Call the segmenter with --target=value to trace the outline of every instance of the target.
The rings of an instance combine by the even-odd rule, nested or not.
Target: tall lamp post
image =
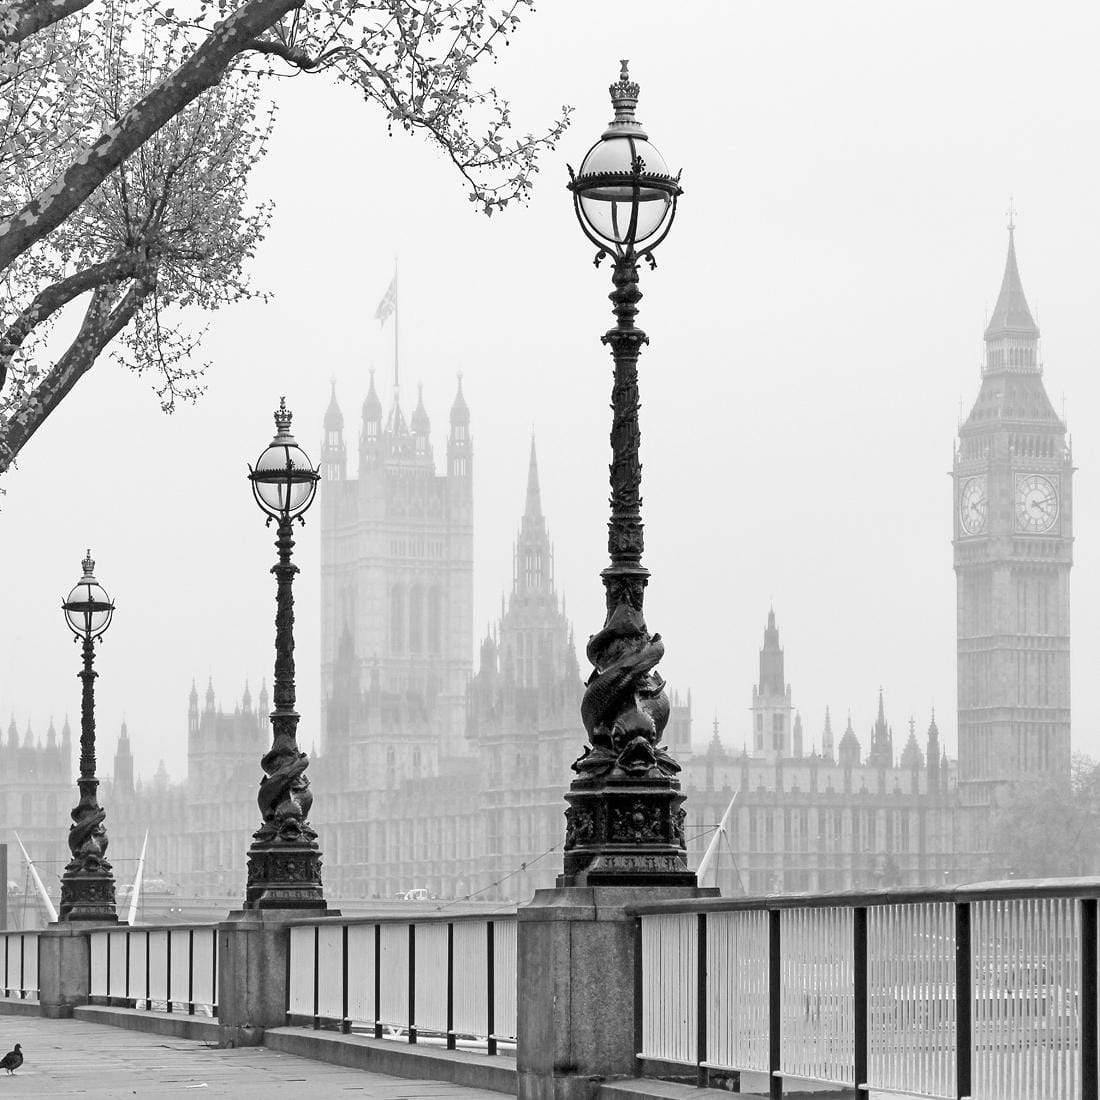
[[[60,921],[116,922],[115,887],[111,864],[105,858],[108,842],[105,826],[105,812],[98,803],[97,792],[99,782],[96,776],[94,697],[94,643],[101,639],[112,619],[115,605],[94,576],[95,563],[88,549],[82,563],[83,575],[62,604],[65,619],[76,640],[82,642],[83,667],[79,674],[82,684],[79,791],[78,805],[71,812],[72,821],[68,838],[71,856],[61,878],[61,897],[58,915]]]
[[[260,761],[265,774],[259,783],[258,804],[263,822],[254,834],[248,857],[245,909],[325,909],[321,879],[321,856],[316,833],[307,820],[313,797],[305,774],[309,758],[299,750],[296,733],[299,717],[295,705],[292,581],[299,568],[292,564],[293,520],[304,523],[304,514],[314,499],[319,474],[289,431],[292,417],[283,397],[274,415],[277,434],[248,473],[256,502],[267,515],[267,524],[277,521],[278,562],[271,568],[277,579],[276,648],[271,748]]]
[[[648,337],[633,323],[641,296],[638,271],[641,258],[655,266],[653,252],[670,230],[681,188],[634,115],[640,86],[631,80],[624,60],[619,80],[609,87],[615,116],[568,183],[583,232],[597,248],[596,265],[609,255],[613,261],[611,301],[617,324],[602,337],[614,359],[610,519],[608,525],[609,566],[601,573],[606,592],[606,617],[603,629],[589,639],[586,653],[594,668],[582,697],[582,717],[590,743],[573,766],[576,775],[565,797],[568,803],[564,867],[558,886],[633,885],[695,886],[697,876],[687,868],[678,764],[660,742],[671,712],[662,677],[654,670],[665,650],[659,634],[650,635],[642,612],[649,573],[642,563],[643,541],[640,494],[638,356]]]

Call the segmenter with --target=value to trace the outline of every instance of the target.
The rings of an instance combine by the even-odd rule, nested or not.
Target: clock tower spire
[[[989,805],[997,785],[1036,775],[1068,779],[1070,760],[1069,575],[1072,562],[1072,462],[1065,425],[1052,406],[1045,389],[1039,353],[1039,332],[1024,294],[1016,256],[1014,220],[1010,214],[1008,250],[1000,291],[986,331],[981,387],[969,416],[960,429],[953,469],[954,513],[954,565],[957,578],[957,639],[959,782],[961,795],[971,806]]]

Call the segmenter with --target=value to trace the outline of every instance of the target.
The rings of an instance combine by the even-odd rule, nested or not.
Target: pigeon
[[[23,1064],[24,1057],[21,1051],[21,1045],[17,1043],[12,1051],[5,1055],[0,1061],[0,1068],[6,1069],[9,1075],[10,1075]]]

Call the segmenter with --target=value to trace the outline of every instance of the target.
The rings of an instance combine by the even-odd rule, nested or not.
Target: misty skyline
[[[911,712],[923,734],[932,704],[951,753],[955,751],[955,631],[950,458],[958,420],[977,396],[982,328],[999,288],[1007,241],[1005,209],[1014,194],[1021,279],[1043,334],[1044,380],[1057,410],[1064,400],[1078,466],[1073,597],[1074,748],[1100,751],[1100,695],[1088,674],[1100,653],[1091,615],[1100,593],[1094,561],[1100,503],[1091,322],[1097,307],[1097,81],[1087,49],[1100,15],[1081,5],[1035,25],[1024,6],[925,7],[918,15],[859,5],[828,13],[803,4],[794,18],[758,5],[629,6],[630,18],[585,19],[585,5],[563,2],[530,15],[492,78],[512,98],[517,118],[535,127],[566,101],[578,107],[560,152],[544,161],[531,205],[488,220],[475,215],[451,169],[417,140],[385,137],[384,121],[346,91],[302,78],[278,86],[281,120],[252,192],[277,203],[274,225],[253,266],[275,301],[234,306],[215,318],[204,354],[215,361],[201,402],[164,418],[146,382],[102,361],[28,446],[1,502],[10,628],[0,644],[0,725],[78,721],[77,655],[58,610],[88,545],[119,610],[96,660],[100,771],[107,774],[120,721],[126,716],[140,774],[151,776],[160,758],[181,775],[191,677],[203,692],[208,674],[223,705],[271,675],[274,547],[243,476],[271,435],[271,411],[286,392],[300,443],[319,462],[322,416],[334,375],[351,451],[372,362],[387,406],[392,335],[371,318],[400,253],[402,394],[409,409],[421,380],[438,454],[459,369],[471,410],[475,461],[475,646],[511,582],[511,544],[522,512],[529,433],[538,437],[543,504],[579,645],[602,621],[610,361],[598,338],[610,326],[607,268],[595,273],[564,188],[566,160],[576,165],[607,122],[607,86],[625,55],[642,87],[638,113],[674,171],[682,166],[685,197],[656,272],[643,271],[639,322],[653,341],[641,356],[643,489],[650,585],[646,618],[668,645],[662,670],[673,690],[694,693],[696,744],[706,744],[715,710],[728,743],[741,745],[768,605],[774,605],[808,748],[818,738],[826,704],[839,733],[848,707],[864,740],[882,687],[895,736],[904,737]],[[297,541],[298,691],[303,749],[319,741],[319,515],[311,514]]]

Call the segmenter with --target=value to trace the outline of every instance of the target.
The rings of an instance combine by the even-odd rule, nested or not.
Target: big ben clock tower
[[[1011,221],[1008,252],[1000,293],[985,335],[985,358],[979,395],[959,434],[953,470],[954,512],[954,565],[957,577],[957,667],[960,795],[972,806],[989,805],[999,785],[1023,778],[1064,778],[1068,781],[1070,762],[1070,570],[1072,563],[1072,460],[1066,437],[1066,427],[1053,408],[1044,387],[1038,346],[1039,333],[1021,286]]]

